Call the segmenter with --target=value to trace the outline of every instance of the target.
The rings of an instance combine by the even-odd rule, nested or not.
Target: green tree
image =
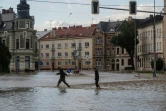
[[[156,61],[156,69],[157,71],[161,71],[163,68],[163,64],[164,62],[162,58],[158,58]],[[152,60],[151,63],[151,67],[154,68],[154,60]]]
[[[125,49],[129,55],[131,59],[132,67],[134,70],[134,61],[135,45],[135,31],[136,33],[136,37],[138,34],[137,27],[135,23],[135,21],[131,21],[129,22],[125,20],[124,22],[123,20],[123,22],[119,28],[118,32],[119,32],[118,34],[112,37],[111,42],[112,44],[116,46],[120,46],[120,47]],[[137,38],[136,44],[140,43],[139,42]],[[135,30],[136,27],[136,32]]]
[[[1,39],[0,37],[0,73],[9,73],[10,72],[9,65],[10,65],[11,53],[9,52],[9,48],[7,47],[3,44],[2,45]]]

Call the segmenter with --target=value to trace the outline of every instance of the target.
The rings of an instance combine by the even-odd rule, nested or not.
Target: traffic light
[[[136,15],[137,11],[137,2],[135,1],[129,1],[129,14],[134,15]]]
[[[91,8],[92,14],[99,14],[99,1],[97,0],[92,0],[91,4]]]

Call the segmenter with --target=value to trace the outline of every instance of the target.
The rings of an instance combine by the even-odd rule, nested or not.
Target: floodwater
[[[132,74],[107,73],[101,73],[100,78],[99,84],[101,85],[102,89],[98,90],[95,89],[94,76],[93,72],[87,73],[90,75],[71,75],[65,79],[71,86],[71,88],[67,88],[64,84],[60,84],[60,88],[55,87],[59,79],[59,75],[56,75],[56,72],[47,72],[44,71],[40,72],[31,73],[21,74],[23,73],[18,74],[0,75],[0,111],[166,111],[166,83],[165,78],[162,80],[152,80],[145,78],[136,77]]]
[[[0,111],[166,111],[166,93],[162,92],[148,91],[120,90],[110,91],[112,90],[92,90],[76,89],[54,88],[44,88],[38,87],[36,88],[15,88],[0,90]]]

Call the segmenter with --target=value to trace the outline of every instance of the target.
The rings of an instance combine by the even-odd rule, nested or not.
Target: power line
[[[29,0],[27,1],[38,2],[51,3],[63,4],[67,4],[80,5],[92,5],[90,4],[79,3],[69,2],[71,3],[65,2],[57,2],[47,1],[33,0]],[[129,5],[104,5],[100,4],[100,6],[124,6],[129,7]],[[153,6],[136,6],[139,7],[155,7]],[[165,7],[163,6],[154,6],[157,7]]]

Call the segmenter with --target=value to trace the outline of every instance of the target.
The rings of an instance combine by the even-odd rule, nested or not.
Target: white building
[[[38,59],[37,61],[35,60],[39,58],[38,57],[39,50],[38,49],[38,43],[36,35],[36,31],[34,29],[34,17],[29,15],[29,11],[30,7],[29,4],[27,4],[26,0],[20,0],[20,4],[17,5],[17,13],[16,15],[12,8],[9,8],[9,10],[2,9],[2,13],[0,15],[0,21],[1,19],[0,26],[0,35],[2,38],[2,42],[7,46],[8,46],[10,51],[12,55],[12,57],[10,65],[10,70],[13,71],[20,71],[31,70],[35,70],[35,61],[36,63],[36,68],[38,65]]]
[[[153,15],[149,15],[151,16],[147,18],[139,25],[138,31],[139,35],[138,36],[139,44],[137,46],[137,53],[139,60],[138,62],[137,60],[137,69],[140,70],[152,70],[150,61],[151,62],[153,60],[154,56],[154,47],[153,43],[154,39],[154,32],[153,25],[154,19]],[[164,37],[163,32],[163,16],[159,15],[156,15],[155,17],[156,25],[155,23],[156,29],[156,48],[157,58],[163,58],[163,50],[164,52],[163,41]]]

